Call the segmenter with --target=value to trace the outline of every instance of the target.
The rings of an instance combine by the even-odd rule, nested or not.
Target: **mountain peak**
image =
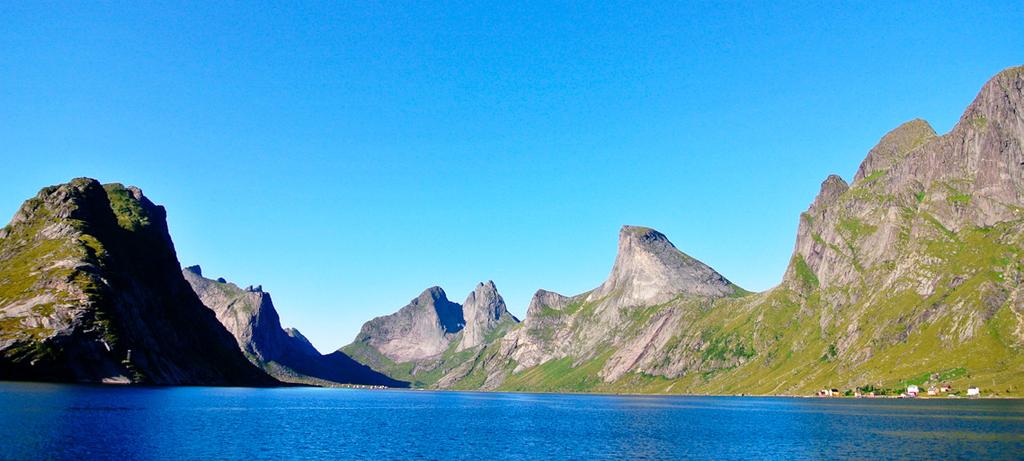
[[[459,351],[483,344],[486,337],[501,321],[508,320],[518,324],[517,319],[508,312],[505,302],[498,292],[493,280],[479,283],[473,292],[469,294],[462,307],[466,327],[462,330],[463,337],[458,347]]]
[[[528,307],[526,316],[527,320],[534,318],[542,313],[545,308],[560,310],[566,306],[570,302],[571,298],[560,294],[542,289],[538,289],[532,297]]]
[[[833,174],[827,177],[822,183],[818,194],[812,204],[811,208],[829,205],[833,203],[844,193],[850,188],[844,179],[837,175]]]
[[[877,171],[887,171],[905,155],[936,136],[935,131],[927,121],[920,119],[915,119],[904,123],[889,132],[882,137],[875,147],[871,149],[865,159],[861,164],[854,178],[855,183],[860,181]]]
[[[618,253],[609,278],[588,296],[588,302],[611,296],[617,297],[621,305],[638,305],[664,302],[679,294],[687,294],[718,297],[729,295],[737,288],[721,275],[705,264],[678,250],[665,235],[651,228],[627,225],[622,227],[619,234]]]
[[[141,190],[117,184],[102,185],[92,178],[77,178],[63,184],[46,187],[24,204],[0,236],[0,291],[10,294],[0,301],[0,321],[4,321],[4,337],[0,342],[0,374],[8,378],[102,382],[106,381],[163,384],[272,384],[277,382],[251,365],[238,349],[234,340],[185,282],[166,226],[165,211],[142,196]]]
[[[397,362],[423,359],[439,355],[447,348],[452,336],[462,330],[465,324],[462,307],[456,303],[449,301],[443,289],[436,285],[425,290],[408,304],[392,314],[375,318],[364,324],[356,340],[375,348],[384,355]]]
[[[438,286],[433,286],[424,290],[414,301],[424,304],[429,304],[441,300],[446,300],[448,299],[444,290]]]
[[[1021,114],[1021,107],[1024,103],[1024,66],[1018,66],[1005,69],[994,76],[982,87],[974,101],[970,104],[961,117],[958,126],[983,131],[991,123],[997,123],[1003,126],[1003,130],[1019,134],[1024,123]]]

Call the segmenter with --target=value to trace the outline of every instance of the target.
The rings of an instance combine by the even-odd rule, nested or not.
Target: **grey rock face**
[[[252,290],[251,286],[243,289],[229,283],[220,283],[202,277],[200,266],[192,266],[182,271],[183,275],[203,303],[215,312],[218,319],[235,338],[242,351],[261,362],[272,361],[281,356],[286,349],[290,348],[293,338],[286,333],[281,326],[279,317],[269,293]]]
[[[430,288],[394,314],[376,318],[365,324],[354,342],[341,349],[357,360],[375,369],[421,385],[446,386],[463,378],[473,365],[463,361],[483,351],[510,329],[514,328],[519,322],[508,310],[494,283],[489,281],[478,285],[467,297],[465,304],[461,305],[448,301],[443,290],[438,287]],[[421,380],[423,375],[431,376],[428,383]]]
[[[342,353],[336,352],[326,356],[320,354],[298,330],[291,328],[282,328],[279,316],[269,293],[263,291],[261,286],[241,288],[234,284],[202,278],[200,266],[190,266],[182,271],[183,275],[203,303],[215,312],[217,318],[234,337],[240,350],[244,352],[251,362],[281,381],[321,385],[342,384],[366,384],[405,387],[405,383],[385,377],[358,363]]]
[[[887,171],[905,158],[907,154],[936,136],[935,132],[928,122],[920,119],[915,119],[905,123],[886,134],[868,154],[855,175],[854,182],[860,181],[876,171]]]
[[[627,327],[637,322],[638,311],[643,312],[645,307],[671,301],[690,307],[700,303],[679,300],[710,300],[736,294],[741,290],[705,264],[681,252],[661,233],[646,227],[624,226],[619,233],[619,251],[609,278],[595,290],[571,297],[539,289],[531,301],[526,320],[501,338],[498,352],[480,364],[488,378],[484,386],[492,388],[501,384],[507,375],[506,363],[513,363],[511,372],[516,373],[555,359],[572,358],[575,364],[595,358],[595,354],[610,349],[619,349],[619,354],[610,358],[601,376],[612,381],[635,368],[644,360],[654,361],[654,350],[649,347],[649,341],[637,341]],[[681,307],[676,315],[657,320],[657,341],[664,345],[672,337],[688,309]],[[440,383],[457,382],[452,376],[447,376]],[[456,370],[467,376],[471,370]]]
[[[317,356],[321,355],[317,349],[312,345],[310,341],[295,328],[285,328],[284,330],[287,335],[293,339],[291,343],[296,350],[300,353],[307,356]]]
[[[796,258],[803,258],[799,264],[804,264],[811,267],[818,268],[823,272],[840,274],[848,270],[848,264],[834,253],[825,251],[834,248],[826,243],[821,236],[821,224],[832,221],[834,225],[839,223],[833,216],[833,207],[850,188],[840,176],[830,175],[822,184],[819,193],[807,211],[802,214],[802,218],[798,227],[796,245]],[[794,259],[787,271],[784,279],[797,283],[796,271],[799,263]],[[825,280],[826,285],[830,280]]]
[[[798,285],[797,268],[805,264],[822,288],[859,283],[864,272],[884,264],[895,264],[906,235],[916,235],[929,230],[913,223],[915,217],[927,216],[952,233],[966,228],[983,227],[1020,218],[1024,204],[1024,118],[1019,109],[1024,103],[1024,66],[1002,71],[987,83],[953,129],[945,135],[937,136],[928,124],[920,119],[907,122],[884,136],[860,166],[851,187],[845,188],[838,177],[830,177],[822,187],[822,191],[801,219],[793,260],[784,280],[791,286]]]
[[[487,335],[492,331],[503,321],[510,321],[514,323],[519,323],[517,319],[508,312],[503,298],[499,295],[493,281],[478,284],[474,292],[470,293],[462,307],[465,324],[457,351],[473,348],[483,344]]]
[[[404,362],[427,359],[439,355],[446,350],[454,335],[463,329],[465,322],[461,306],[448,300],[444,291],[439,287],[434,286],[426,290],[394,314],[378,317],[364,324],[355,341],[370,345],[395,362]]]
[[[623,226],[619,235],[619,249],[610,275],[604,283],[587,296],[587,301],[595,301],[607,297],[613,297],[619,305],[647,305],[661,303],[681,294],[718,297],[731,295],[736,289],[728,280],[705,264],[681,252],[661,233],[647,227]]]
[[[562,295],[557,293],[539,289],[533,296],[528,306],[526,320],[536,318],[542,315],[542,311],[546,308],[556,310],[561,310],[570,303],[571,298]]]

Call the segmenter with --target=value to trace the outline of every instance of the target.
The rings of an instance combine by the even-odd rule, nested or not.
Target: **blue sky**
[[[261,284],[272,293],[285,325],[301,329],[323,352],[349,343],[365,320],[394,311],[429,286],[440,285],[459,303],[478,281],[493,279],[514,313],[520,316],[538,287],[574,295],[599,285],[610,269],[621,224],[647,225],[663,231],[682,250],[706,262],[746,289],[763,290],[779,282],[791,252],[798,219],[829,172],[851,178],[863,156],[886,131],[919,116],[945,133],[988,78],[1005,67],[1024,63],[1024,6],[1019,2],[909,3],[894,7],[868,2],[813,5],[781,2],[653,3],[574,2],[494,3],[359,2],[351,3],[87,3],[3,2],[0,16],[0,216],[8,217],[41,187],[82,176],[137,185],[166,208],[181,263],[202,265],[207,276],[223,276],[242,285]]]

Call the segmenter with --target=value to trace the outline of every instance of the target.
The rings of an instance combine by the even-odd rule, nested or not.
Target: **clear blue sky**
[[[0,3],[0,219],[6,219],[39,188],[82,176],[137,185],[168,210],[170,227],[183,265],[200,263],[208,276],[263,286],[273,294],[284,323],[302,330],[324,352],[348,343],[366,319],[397,310],[426,287],[440,284],[459,303],[478,281],[493,279],[514,313],[521,315],[538,287],[574,295],[599,285],[610,269],[621,224],[647,225],[663,231],[681,249],[706,262],[746,289],[763,290],[779,282],[791,252],[798,219],[829,172],[849,179],[866,153],[885,132],[910,118],[925,117],[940,133],[950,129],[985,80],[1005,67],[1024,63],[1024,2],[914,3],[892,8],[869,2],[825,6],[763,2],[668,3],[613,6],[608,2],[441,4],[383,2],[267,4],[40,2]]]

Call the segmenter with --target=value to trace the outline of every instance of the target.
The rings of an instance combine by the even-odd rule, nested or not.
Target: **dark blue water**
[[[1024,459],[1024,401],[834,400],[708,397],[641,397],[350,390],[306,388],[262,389],[226,388],[146,388],[0,383],[0,458],[7,459],[404,459],[673,459],[690,457],[720,459],[774,458],[779,459]]]

